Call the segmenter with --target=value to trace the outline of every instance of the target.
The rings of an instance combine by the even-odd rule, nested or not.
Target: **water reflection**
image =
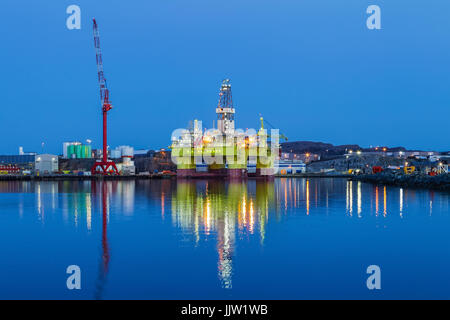
[[[433,212],[433,205],[434,195],[434,191],[430,191],[429,193],[430,197],[428,198],[430,198],[429,205],[430,209],[429,210],[429,215],[431,216]]]
[[[310,203],[310,191],[309,180],[307,180],[306,183],[306,214],[309,215]],[[286,205],[287,207],[287,202]]]
[[[375,213],[377,217],[379,213],[379,188],[377,185],[375,188]]]
[[[172,199],[172,220],[174,225],[188,232],[192,232],[196,243],[213,234],[216,236],[218,259],[218,275],[223,288],[232,289],[233,261],[234,251],[237,234],[244,235],[252,235],[257,233],[262,244],[265,237],[265,231],[269,210],[277,212],[274,182],[260,181],[240,182],[231,182],[213,181],[178,181]]]
[[[92,182],[91,187],[92,195],[101,201],[102,223],[102,234],[101,247],[102,249],[100,262],[99,271],[95,293],[95,299],[99,300],[102,299],[104,290],[106,283],[107,276],[109,268],[110,256],[110,251],[108,241],[108,234],[107,230],[109,221],[110,207],[108,186],[107,182]]]
[[[357,189],[357,213],[359,218],[361,218],[362,208],[362,184],[359,180],[358,182]]]
[[[190,180],[186,181],[166,180],[151,181],[61,182],[0,182],[0,194],[18,194],[14,204],[18,219],[27,219],[31,215],[42,225],[53,223],[59,216],[66,225],[77,231],[84,230],[95,238],[99,263],[98,273],[94,295],[96,299],[102,299],[105,294],[109,270],[115,268],[110,264],[114,246],[110,246],[111,231],[122,226],[118,223],[110,226],[110,219],[124,218],[133,221],[140,214],[150,215],[155,213],[148,208],[156,208],[155,220],[178,231],[183,240],[189,239],[188,246],[200,246],[213,243],[217,262],[217,277],[222,288],[232,289],[237,257],[236,247],[248,245],[265,246],[268,226],[286,219],[306,219],[310,221],[321,215],[342,215],[345,219],[359,221],[366,219],[385,221],[400,217],[402,222],[409,220],[411,208],[420,207],[420,212],[431,215],[448,212],[449,195],[441,193],[373,185],[339,179],[292,179],[284,178],[273,181],[251,180],[239,182],[227,182],[219,180]],[[117,231],[114,235],[120,239],[113,243],[120,243],[122,235]],[[147,220],[150,228],[159,225]],[[27,195],[31,198],[32,206],[27,205]],[[149,241],[159,241],[150,234]],[[321,219],[321,223],[326,224],[328,220]],[[144,242],[135,246],[147,246]]]
[[[399,196],[399,200],[400,204],[399,205],[400,215],[403,219],[403,200],[404,202],[403,197],[404,197],[403,192],[404,192],[402,187],[401,189],[400,187],[399,194],[400,192]]]
[[[347,206],[347,211],[349,214],[351,216],[353,212],[353,181],[347,181],[347,186],[346,190],[347,198],[347,203],[346,208]]]

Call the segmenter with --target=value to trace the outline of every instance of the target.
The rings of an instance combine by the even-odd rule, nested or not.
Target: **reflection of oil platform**
[[[243,237],[249,237],[254,234],[259,235],[261,243],[264,242],[266,226],[270,212],[276,212],[276,198],[274,181],[257,180],[249,181],[231,181],[224,183],[218,180],[186,180],[177,182],[175,192],[172,196],[172,220],[180,228],[190,232],[194,237],[196,243],[211,236],[215,237],[217,242],[216,246],[218,257],[217,271],[222,287],[226,289],[232,289],[233,265],[236,236]]]
[[[249,176],[272,177],[275,171],[274,167],[279,157],[279,150],[278,135],[268,135],[262,124],[258,132],[251,130],[246,131],[235,129],[235,109],[233,105],[230,79],[223,80],[219,96],[219,102],[216,110],[218,127],[203,131],[201,121],[195,120],[193,125],[187,130],[183,130],[177,135],[172,138],[172,157],[177,166],[177,177],[219,177],[244,178]]]

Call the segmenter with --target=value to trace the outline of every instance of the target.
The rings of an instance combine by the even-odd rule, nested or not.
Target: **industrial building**
[[[318,161],[322,158],[319,154],[309,153],[310,152],[302,153],[283,152],[281,155],[281,159],[287,161],[301,161],[305,163],[309,163],[314,161]]]
[[[110,150],[110,158],[113,159],[122,159],[122,161],[118,163],[116,163],[117,168],[120,173],[126,175],[134,175],[136,172],[134,161],[132,161],[132,159],[134,155],[134,148],[130,146],[119,146],[114,149]]]
[[[306,165],[303,161],[299,160],[280,160],[276,169],[276,174],[282,174],[280,175],[288,174],[292,174],[305,173],[306,171]]]
[[[147,149],[143,149],[137,150],[135,148],[133,154],[135,158],[138,157],[151,157],[158,151]]]
[[[34,170],[37,175],[46,174],[50,174],[54,173],[58,171],[58,156],[56,155],[46,154],[42,154],[35,157],[35,161]]]
[[[17,167],[21,170],[32,171],[34,170],[35,160],[36,155],[25,154],[23,155],[0,155],[0,166],[5,166],[3,167],[12,166]]]
[[[123,157],[121,163],[117,163],[116,165],[119,172],[123,175],[135,175],[136,171],[136,167],[135,166],[134,161],[132,161],[130,157]]]
[[[21,145],[19,148],[19,155],[36,155],[36,153],[34,152],[24,152],[23,148]]]
[[[110,151],[110,157],[113,159],[119,159],[125,157],[132,158],[134,155],[134,148],[130,146],[119,146]]]
[[[58,156],[56,155],[45,154],[39,155],[33,152],[24,152],[23,147],[19,147],[19,155],[0,155],[0,167],[3,174],[30,174],[34,173],[39,174],[50,174],[58,171]]]

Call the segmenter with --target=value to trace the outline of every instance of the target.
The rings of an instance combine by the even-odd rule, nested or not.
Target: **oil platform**
[[[219,101],[216,108],[217,120],[217,128],[203,129],[201,121],[196,120],[186,129],[178,130],[172,137],[172,160],[177,166],[177,174],[178,178],[215,177],[238,179],[250,177],[260,177],[269,178],[273,177],[280,153],[280,148],[278,130],[273,130],[269,136],[261,117],[261,126],[259,130],[249,129],[245,131],[235,128],[235,109],[233,105],[231,81],[227,79],[222,82],[219,95]]]

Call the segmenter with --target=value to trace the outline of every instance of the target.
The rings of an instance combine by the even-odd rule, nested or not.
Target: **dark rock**
[[[408,175],[404,174],[400,171],[393,171],[387,170],[383,172],[376,174],[365,174],[353,177],[351,179],[377,184],[381,184],[398,186],[412,188],[423,188],[441,190],[450,191],[450,174],[443,174],[436,176],[430,176],[420,173],[415,173]]]

